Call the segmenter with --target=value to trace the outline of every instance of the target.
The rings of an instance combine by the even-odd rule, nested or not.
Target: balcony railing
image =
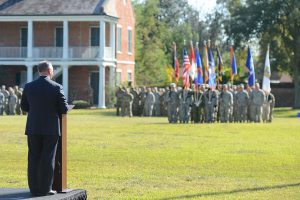
[[[27,56],[27,47],[0,47],[0,58],[26,58]]]
[[[61,47],[34,47],[33,50],[33,57],[36,58],[62,58],[63,52],[63,48]]]
[[[70,47],[69,50],[69,58],[82,59],[94,59],[98,57],[99,47]]]
[[[85,47],[69,47],[68,55],[69,59],[82,59],[86,60],[91,59],[97,59],[99,56],[99,47],[93,47],[87,46]],[[63,47],[33,47],[33,58],[38,59],[40,58],[45,59],[59,59],[63,57]],[[12,59],[23,58],[23,59],[27,57],[27,47],[0,47],[0,59]],[[105,47],[104,52],[104,58],[109,59],[115,59],[115,54],[112,49],[111,47]]]

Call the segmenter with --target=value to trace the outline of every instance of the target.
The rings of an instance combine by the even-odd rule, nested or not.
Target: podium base
[[[0,188],[0,200],[20,200],[27,199],[46,200],[85,200],[87,199],[87,195],[86,190],[78,189],[68,189],[63,192],[58,193],[55,195],[46,196],[34,197],[30,194],[29,189],[19,188]]]

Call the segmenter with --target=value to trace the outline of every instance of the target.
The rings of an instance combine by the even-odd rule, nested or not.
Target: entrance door
[[[98,103],[99,91],[99,72],[92,72],[90,75],[90,84],[92,88],[93,92],[93,102],[91,102],[95,105],[99,104]]]

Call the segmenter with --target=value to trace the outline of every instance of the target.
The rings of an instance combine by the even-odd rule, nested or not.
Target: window
[[[122,29],[123,28],[119,27],[117,29],[117,50],[118,52],[122,52],[121,43],[121,39]]]
[[[28,29],[26,28],[21,28],[20,32],[21,31],[20,35],[21,33],[21,47],[27,47],[28,32]]]
[[[57,27],[55,31],[55,43],[56,47],[63,47],[63,28],[61,27]]]
[[[130,82],[132,81],[132,73],[133,72],[129,71],[127,73],[127,81]]]
[[[128,30],[128,53],[132,53],[132,30],[130,30],[132,29]]]
[[[99,40],[100,36],[100,31],[99,27],[91,27],[90,36],[90,45],[93,46],[100,46],[100,38]]]
[[[119,85],[121,84],[121,80],[122,72],[121,71],[117,71],[116,74],[116,84]]]

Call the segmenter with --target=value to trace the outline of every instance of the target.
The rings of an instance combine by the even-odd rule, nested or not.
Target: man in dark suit
[[[30,191],[33,196],[37,196],[52,195],[56,193],[52,188],[54,172],[56,149],[60,134],[60,115],[66,113],[68,109],[68,105],[61,85],[51,80],[53,73],[53,68],[50,62],[44,61],[39,63],[37,67],[40,75],[38,79],[26,84],[23,93],[21,101],[21,106],[22,110],[28,112],[25,134],[27,135],[28,147],[28,182]]]

